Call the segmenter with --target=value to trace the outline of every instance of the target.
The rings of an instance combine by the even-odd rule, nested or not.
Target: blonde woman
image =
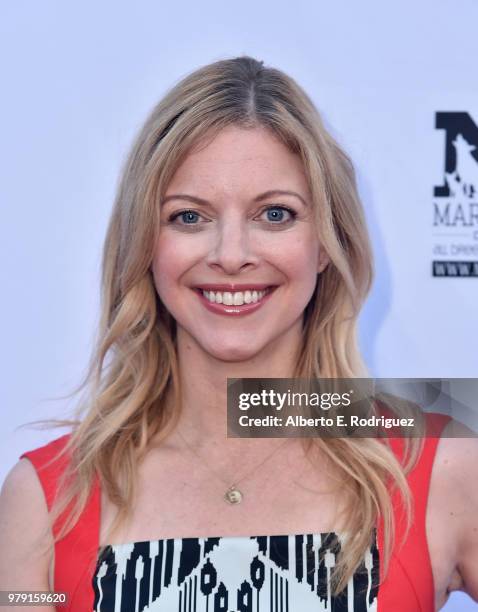
[[[356,343],[356,317],[372,282],[371,252],[351,162],[327,131],[310,99],[290,77],[247,56],[206,65],[180,82],[158,104],[143,127],[125,166],[104,246],[101,326],[86,385],[88,391],[68,434],[23,455],[6,479],[1,497],[0,580],[2,589],[67,591],[69,610],[293,611],[346,610],[429,611],[441,608],[451,590],[461,589],[478,599],[478,491],[470,486],[478,456],[475,440],[446,438],[447,419],[439,420],[433,436],[406,446],[377,439],[243,439],[226,437],[226,378],[353,377],[365,374]]]

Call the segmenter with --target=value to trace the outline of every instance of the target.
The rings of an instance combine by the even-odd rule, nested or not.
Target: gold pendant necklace
[[[224,497],[226,501],[233,505],[240,503],[242,500],[243,496],[242,492],[238,489],[237,489],[236,485],[231,485],[227,491],[226,492]]]
[[[239,489],[237,485],[254,471],[260,467],[268,460],[283,446],[288,442],[288,439],[277,447],[270,453],[256,466],[242,477],[233,481],[234,484],[230,484],[221,476],[207,464],[204,460],[190,444],[185,439],[179,430],[177,430],[178,435],[180,436],[185,444],[193,454],[201,460],[202,465],[215,475],[222,483],[228,486],[223,498],[229,505],[236,505],[241,503],[244,498],[243,492]]]

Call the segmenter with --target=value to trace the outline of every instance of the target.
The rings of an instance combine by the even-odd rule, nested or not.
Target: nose
[[[241,270],[257,266],[259,259],[257,252],[257,246],[252,239],[251,230],[248,226],[248,221],[236,215],[232,215],[227,218],[223,218],[217,225],[206,261],[208,266],[224,272],[229,275],[238,274]]]

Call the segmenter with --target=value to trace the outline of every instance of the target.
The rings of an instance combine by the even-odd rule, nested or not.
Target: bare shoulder
[[[49,590],[49,568],[53,553],[51,533],[48,529],[48,510],[42,487],[32,464],[27,458],[21,458],[7,474],[0,493],[0,551],[0,590],[20,589],[25,590]]]
[[[464,591],[478,601],[478,576],[476,572],[478,565],[478,438],[476,433],[459,422],[451,421],[444,430],[438,444],[433,470],[430,497],[434,515],[439,517],[442,537],[447,534],[453,554],[449,556],[455,559],[454,570],[459,576],[459,581],[456,581],[456,588]]]

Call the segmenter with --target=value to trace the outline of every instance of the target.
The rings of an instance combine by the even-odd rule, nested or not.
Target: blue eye
[[[175,214],[170,217],[170,221],[174,221],[178,218],[181,218],[182,224],[187,225],[195,225],[200,216],[197,212],[191,210],[187,210]]]
[[[271,206],[263,212],[267,213],[267,220],[275,224],[283,224],[288,222],[294,219],[296,215],[295,211],[286,207],[280,206]]]
[[[193,223],[198,220],[199,216],[198,214],[192,211],[187,211],[181,214],[182,219],[185,223],[189,224]]]

